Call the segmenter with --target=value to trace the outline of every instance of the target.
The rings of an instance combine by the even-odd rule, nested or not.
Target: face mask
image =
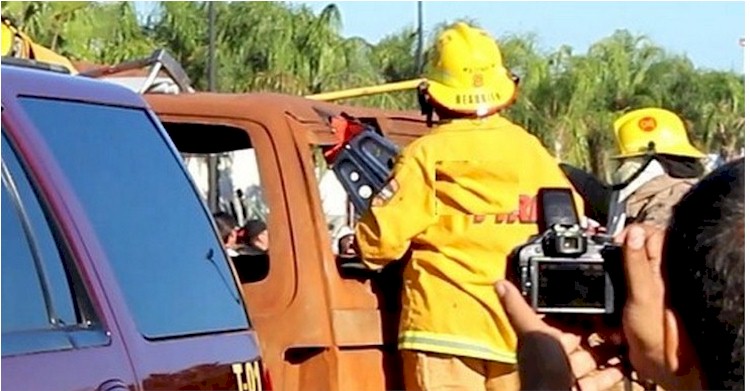
[[[633,175],[637,173],[643,166],[646,162],[646,159],[643,157],[635,157],[631,158],[628,158],[622,161],[621,165],[619,166],[613,174],[613,184],[621,184],[625,183],[631,179]]]

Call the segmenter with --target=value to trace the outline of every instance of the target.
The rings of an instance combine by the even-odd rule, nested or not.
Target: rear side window
[[[35,265],[39,261],[33,257],[28,240],[28,228],[23,226],[20,214],[20,207],[8,191],[5,181],[3,181],[2,192],[1,212],[3,237],[2,248],[2,327],[2,333],[21,331],[47,329],[51,327],[49,315],[40,280],[40,276]]]
[[[96,105],[65,101],[21,97],[21,104],[44,138],[58,163],[64,171],[86,213],[111,264],[140,331],[146,338],[164,338],[241,329],[249,327],[240,297],[221,245],[197,194],[176,157],[144,110]]]
[[[11,145],[3,131],[2,144],[2,244],[0,251],[2,260],[2,356],[91,347],[105,345],[110,340],[99,323],[77,269],[69,255],[65,243],[61,240],[54,221],[47,212],[46,205],[38,194]]]

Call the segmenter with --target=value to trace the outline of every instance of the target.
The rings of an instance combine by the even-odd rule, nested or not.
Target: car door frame
[[[95,104],[125,103],[115,97],[107,102],[98,98],[94,89],[74,92],[67,88],[39,83],[22,79],[17,82],[10,82],[7,78],[2,90],[2,125],[6,136],[14,148],[17,157],[30,181],[35,185],[38,201],[47,207],[48,216],[63,239],[85,287],[93,308],[110,341],[106,345],[77,349],[2,357],[2,369],[23,379],[24,387],[35,389],[62,389],[66,378],[71,383],[92,387],[126,385],[140,390],[125,341],[125,337],[118,324],[116,312],[104,287],[95,259],[107,259],[98,246],[92,229],[82,217],[83,213],[61,169],[56,163],[33,122],[28,117],[18,101],[19,96],[77,100]],[[54,376],[39,376],[39,370],[52,371]],[[30,387],[30,381],[39,381],[38,387]],[[87,382],[84,376],[91,376]]]

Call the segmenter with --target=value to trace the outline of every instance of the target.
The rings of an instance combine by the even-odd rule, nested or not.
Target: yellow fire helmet
[[[690,143],[684,123],[675,113],[659,108],[644,108],[629,112],[615,121],[614,129],[620,153],[616,158],[625,158],[646,155],[649,151],[649,145],[653,143],[653,153],[699,158],[707,156],[701,152]]]
[[[6,19],[2,17],[2,23],[1,28],[0,37],[2,41],[1,54],[3,56],[7,56],[12,54],[12,50],[15,38],[15,28],[10,25],[10,22]]]
[[[466,114],[474,114],[480,117],[494,113],[512,103],[517,89],[515,78],[504,66],[502,56],[497,43],[486,31],[471,27],[464,23],[456,23],[441,33],[431,53],[426,72],[426,94],[432,103],[454,112]]]

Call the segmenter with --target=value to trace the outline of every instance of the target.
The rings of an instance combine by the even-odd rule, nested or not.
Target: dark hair
[[[668,305],[679,317],[696,352],[708,389],[744,389],[744,383],[744,158],[718,168],[697,184],[674,208],[672,220],[665,239],[663,268]]]
[[[249,241],[254,239],[260,234],[267,229],[266,223],[259,219],[255,219],[247,221],[243,228],[244,234],[247,240]]]
[[[675,178],[700,178],[704,173],[704,167],[700,158],[662,154],[657,154],[655,157],[669,175]]]
[[[215,212],[213,216],[223,243],[226,243],[228,239],[237,226],[237,223],[234,217],[229,214],[225,212]]]

